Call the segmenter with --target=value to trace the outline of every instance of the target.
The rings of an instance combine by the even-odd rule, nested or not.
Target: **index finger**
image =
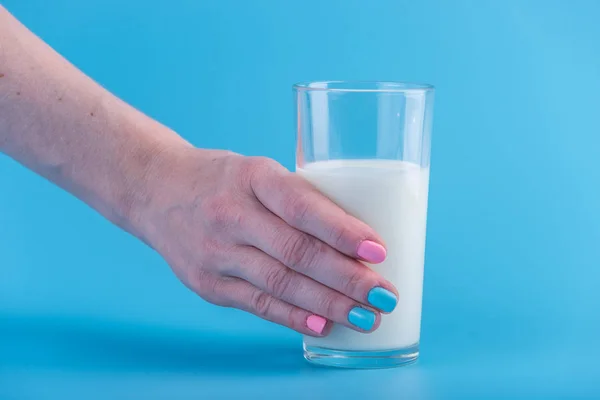
[[[260,202],[268,209],[281,218],[288,224],[319,239],[344,254],[371,263],[381,263],[386,257],[386,251],[383,240],[373,229],[363,222],[349,214],[320,192],[310,183],[300,176],[292,173],[282,168],[270,169],[268,175],[254,180],[252,186],[254,193]]]

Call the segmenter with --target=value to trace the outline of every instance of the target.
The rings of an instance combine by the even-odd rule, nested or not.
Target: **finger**
[[[248,219],[249,230],[252,234],[242,238],[246,243],[257,248],[291,269],[359,302],[373,307],[384,312],[390,312],[395,308],[398,298],[398,292],[392,284],[370,268],[362,263],[339,252],[312,236],[294,229],[266,209],[254,211]]]
[[[370,263],[379,263],[385,260],[386,250],[383,241],[375,231],[366,224],[346,212],[331,200],[322,194],[311,184],[299,175],[293,174],[281,167],[267,169],[258,177],[252,180],[252,187],[256,196],[265,207],[295,228],[314,236],[341,252],[351,257],[360,259]]]
[[[286,302],[324,317],[336,323],[344,325],[361,332],[369,332],[374,330],[380,325],[380,313],[370,308],[363,306],[356,301],[314,280],[291,269],[256,248],[248,246],[240,246],[231,261],[237,265],[228,273],[245,280],[275,297]],[[362,318],[356,320],[357,312]]]
[[[331,331],[331,322],[320,316],[276,298],[246,281],[238,278],[224,278],[219,281],[219,292],[225,293],[229,296],[230,306],[249,312],[261,318],[290,328],[302,334],[318,337],[326,336]]]

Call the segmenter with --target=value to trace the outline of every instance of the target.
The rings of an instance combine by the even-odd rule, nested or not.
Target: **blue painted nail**
[[[348,315],[348,321],[352,324],[362,329],[362,330],[369,331],[373,326],[376,320],[376,315],[372,311],[359,307],[355,307],[351,309]]]
[[[367,299],[370,304],[375,307],[385,312],[389,312],[393,311],[397,304],[398,299],[395,294],[388,290],[381,287],[375,287],[369,291]]]

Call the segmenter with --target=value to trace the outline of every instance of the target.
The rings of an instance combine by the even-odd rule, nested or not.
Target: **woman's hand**
[[[291,173],[274,161],[266,158],[245,157],[227,152],[180,147],[176,151],[164,152],[148,175],[149,188],[142,204],[136,206],[134,215],[140,236],[163,256],[183,283],[207,301],[218,305],[239,308],[307,335],[326,336],[333,322],[364,332],[375,330],[380,322],[380,311],[391,312],[396,303],[398,294],[393,285],[356,259],[374,263],[383,261],[386,253],[381,240],[368,226],[344,212],[301,177]]]
[[[57,54],[0,6],[0,36],[3,40],[0,55],[0,150],[69,191],[115,223],[144,240],[161,254],[184,283],[202,297],[216,304],[243,309],[306,334],[325,335],[332,321],[363,331],[371,331],[379,325],[379,311],[392,311],[398,296],[392,285],[356,259],[377,263],[386,257],[380,238],[369,227],[345,213],[306,182],[271,160],[245,157],[225,152],[194,149],[176,134],[113,96]]]

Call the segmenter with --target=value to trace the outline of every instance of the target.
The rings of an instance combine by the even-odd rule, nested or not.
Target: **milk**
[[[421,312],[429,170],[408,162],[389,160],[336,160],[312,163],[297,169],[298,173],[313,184],[324,194],[352,215],[370,225],[384,240],[387,250],[387,258],[383,263],[369,266],[391,282],[398,289],[399,297],[397,306],[391,314],[382,314],[381,326],[371,334],[364,334],[336,324],[326,338],[303,337],[306,345],[339,350],[388,350],[408,347],[419,343]]]

